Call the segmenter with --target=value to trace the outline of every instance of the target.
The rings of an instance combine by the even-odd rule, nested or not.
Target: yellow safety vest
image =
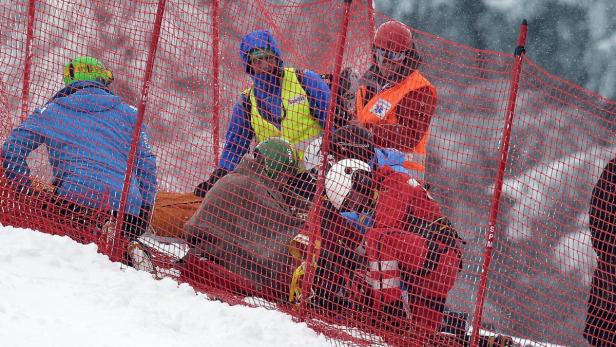
[[[318,120],[312,116],[308,99],[308,95],[301,85],[293,68],[285,68],[282,83],[282,110],[283,114],[280,129],[276,126],[261,116],[257,107],[257,103],[252,87],[244,92],[249,96],[251,103],[251,125],[259,143],[271,137],[281,137],[288,141],[295,149],[301,160],[308,144],[322,134],[322,128]]]

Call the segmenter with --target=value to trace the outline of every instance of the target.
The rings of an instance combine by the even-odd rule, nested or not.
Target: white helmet
[[[327,197],[336,209],[340,209],[353,187],[353,175],[355,172],[360,170],[368,172],[372,172],[370,165],[363,161],[356,159],[343,159],[333,165],[326,175],[325,182],[325,189]]]
[[[322,141],[322,137],[318,137],[311,142],[304,151],[303,159],[300,164],[301,168],[309,171],[310,170],[321,165],[322,161],[322,154],[321,149]]]
[[[321,150],[322,144],[322,135],[312,141],[307,147],[304,151],[303,161],[300,163],[300,167],[305,170],[310,172],[313,168],[318,170],[316,171],[320,171],[322,163],[323,158],[323,154]],[[330,154],[328,154],[326,167],[330,167],[333,163],[333,156]]]

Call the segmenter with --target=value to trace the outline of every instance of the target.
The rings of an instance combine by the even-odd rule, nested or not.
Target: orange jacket
[[[356,105],[356,111],[359,122],[367,126],[385,124],[398,124],[418,130],[412,134],[418,138],[403,139],[403,142],[413,143],[413,146],[405,145],[401,146],[388,143],[387,139],[379,139],[380,136],[376,136],[377,144],[382,147],[393,147],[407,153],[407,162],[405,166],[409,169],[421,172],[425,172],[425,165],[426,147],[429,136],[428,126],[436,106],[437,95],[435,87],[416,70],[407,77],[391,87],[380,91],[368,100],[368,90],[366,86],[361,86],[357,92]],[[388,134],[383,137],[392,137],[394,134]]]

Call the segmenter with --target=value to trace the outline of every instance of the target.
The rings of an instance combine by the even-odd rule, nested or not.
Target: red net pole
[[[116,223],[115,230],[115,235],[120,235],[121,229],[123,223],[125,206],[126,206],[135,159],[137,149],[144,117],[145,108],[148,97],[151,78],[157,49],[160,35],[161,25],[164,13],[166,0],[159,0],[147,59],[144,79],[141,91],[141,95],[138,106],[138,111],[136,123],[133,129],[132,136],[131,145],[128,158],[126,172],[122,192],[118,214],[118,219],[119,223]]]
[[[30,86],[31,58],[30,48],[34,33],[35,12],[36,6],[36,0],[29,0],[28,9],[28,20],[26,41],[25,50],[25,57],[22,94],[22,105],[21,120],[23,121],[27,118],[28,114],[28,101]]]
[[[374,9],[374,0],[366,0],[368,9],[369,31],[372,34],[374,34],[375,28]]]
[[[220,35],[219,6],[220,8],[219,0],[213,0],[212,4],[213,22],[212,62],[213,100],[213,141],[214,165],[218,165],[219,159],[219,140],[220,106],[220,98],[219,67],[219,43]]]
[[[315,269],[312,259],[318,259],[320,249],[316,246],[321,243],[321,213],[323,201],[323,196],[325,176],[325,170],[321,170],[318,177],[315,195],[318,199],[314,209],[311,212],[309,219],[310,241],[309,247],[307,251],[306,268],[306,279],[302,284],[302,291],[304,298],[301,302],[300,307],[300,316],[304,318],[306,310],[307,298],[306,293],[310,293],[311,286],[314,279]],[[324,169],[327,165],[327,160],[332,130],[336,96],[338,92],[343,59],[350,19],[352,0],[345,0],[344,17],[337,49],[331,93],[327,118],[324,131],[322,145],[321,149],[323,154],[321,166]]]
[[[488,273],[492,257],[493,249],[493,243],[495,236],[495,229],[500,206],[505,169],[508,155],[513,120],[515,109],[520,76],[525,51],[525,47],[527,32],[527,21],[523,20],[520,28],[517,46],[515,50],[514,64],[511,76],[511,85],[508,102],[505,125],[502,137],[500,150],[501,156],[495,184],[489,219],[489,228],[486,236],[487,242],[485,247],[480,280],[477,292],[477,300],[473,322],[473,326],[471,340],[471,346],[475,347],[478,346],[478,340],[482,317]]]

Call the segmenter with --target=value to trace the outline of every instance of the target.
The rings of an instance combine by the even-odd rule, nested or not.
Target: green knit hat
[[[266,173],[271,179],[275,178],[282,173],[288,172],[293,173],[297,171],[299,163],[297,154],[289,142],[282,138],[278,137],[273,137],[260,142],[255,148],[255,158],[260,154],[264,163]]]
[[[113,80],[113,76],[112,71],[106,68],[98,59],[87,56],[81,56],[75,58],[65,65],[63,73],[65,86],[78,81],[99,81],[109,85]]]

